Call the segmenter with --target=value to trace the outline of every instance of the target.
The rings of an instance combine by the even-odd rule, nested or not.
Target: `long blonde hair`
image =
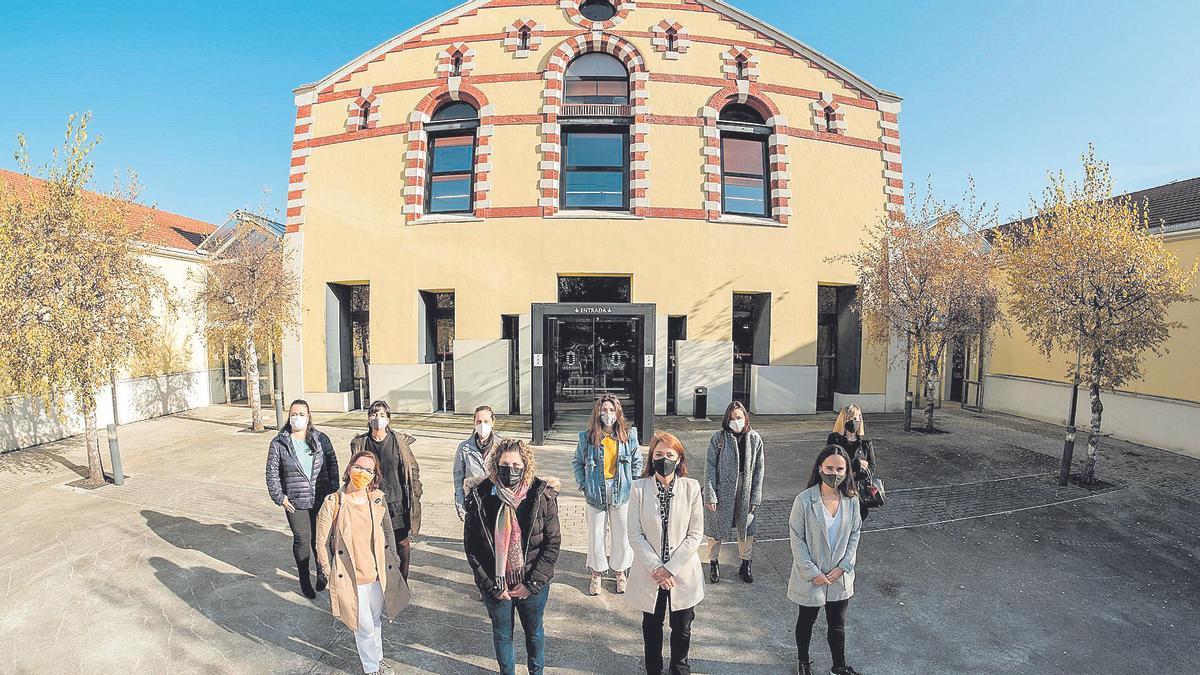
[[[851,404],[843,407],[834,423],[833,431],[839,435],[845,436],[845,424],[846,420],[856,417],[862,417],[861,409],[857,405]],[[855,432],[857,436],[865,436],[865,419]]]
[[[629,431],[630,427],[624,416],[622,406],[618,398],[611,394],[604,394],[595,402],[589,421],[589,442],[593,445],[599,445],[603,434],[603,426],[600,420],[600,411],[602,404],[609,401],[613,404],[616,417],[614,425],[614,436],[621,443],[627,443],[629,439]]]

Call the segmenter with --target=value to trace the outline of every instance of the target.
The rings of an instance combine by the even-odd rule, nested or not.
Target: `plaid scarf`
[[[521,530],[517,516],[517,509],[528,493],[529,485],[522,483],[513,490],[499,485],[495,485],[495,492],[501,501],[494,532],[495,552],[495,577],[498,583],[503,580],[506,591],[523,582],[525,564]]]

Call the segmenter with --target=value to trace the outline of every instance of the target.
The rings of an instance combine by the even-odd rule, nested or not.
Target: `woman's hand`
[[[859,462],[861,469],[865,471],[869,468],[869,463],[868,461],[864,459],[860,459]]]
[[[708,503],[707,505],[706,503],[706,508],[709,512],[714,513],[716,513],[717,509],[717,504],[715,503]]]
[[[844,575],[844,571],[839,567],[835,567],[832,571],[825,575],[829,583],[835,582]]]
[[[519,584],[509,592],[509,596],[513,599],[525,599],[531,596],[529,589],[523,584]]]
[[[822,586],[832,584],[825,574],[818,574],[813,580],[813,584]]]
[[[296,509],[291,504],[287,497],[285,496],[282,502],[282,506],[287,513],[294,513]]]

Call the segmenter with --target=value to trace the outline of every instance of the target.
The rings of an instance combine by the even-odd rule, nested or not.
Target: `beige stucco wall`
[[[791,137],[789,149],[793,214],[787,227],[757,226],[672,218],[613,220],[527,217],[405,225],[401,211],[406,136],[398,134],[315,147],[308,158],[304,214],[303,382],[307,392],[325,389],[324,308],[326,282],[368,281],[371,285],[371,355],[373,364],[409,364],[418,359],[419,290],[452,289],[456,294],[456,340],[498,340],[502,314],[529,314],[530,303],[556,301],[556,274],[632,274],[633,302],[655,302],[658,315],[688,315],[688,340],[730,341],[733,292],[772,292],[771,365],[815,365],[816,289],[819,283],[855,283],[849,266],[825,258],[857,249],[865,229],[885,214],[883,166],[879,150]],[[712,13],[640,7],[613,33],[645,32],[664,18],[675,18],[694,36],[690,50],[676,61],[653,51],[648,37],[630,36],[652,73],[721,78],[721,54],[729,45],[696,41],[696,35],[772,45]],[[649,132],[650,208],[703,209],[702,132],[697,126],[652,124]],[[530,207],[537,205],[541,134],[536,124],[495,126],[489,199],[493,208]],[[444,43],[394,52],[334,88],[343,91],[432,78]],[[429,36],[430,40],[497,33],[518,17],[532,17],[550,30],[582,31],[554,6],[484,8]],[[797,57],[758,51],[762,83],[856,96],[841,83]],[[473,76],[540,71],[562,37],[548,37],[530,59],[514,59],[497,39],[465,39],[477,51]],[[647,86],[651,115],[695,117],[721,85],[650,81]],[[466,79],[489,97],[497,115],[529,115],[541,112],[541,80],[477,83]],[[402,124],[431,86],[380,94],[380,126]],[[314,138],[343,132],[347,100],[313,105]],[[771,98],[794,128],[811,129],[810,98],[772,93]],[[879,140],[879,111],[845,107],[850,137]],[[887,363],[870,347],[864,351],[861,392],[883,393]]]

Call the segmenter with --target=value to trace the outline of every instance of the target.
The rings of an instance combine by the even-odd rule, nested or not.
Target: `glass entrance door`
[[[616,395],[621,402],[625,417],[632,422],[638,419],[642,371],[641,365],[642,321],[640,317],[599,318],[595,317],[550,317],[547,333],[550,383],[548,389],[552,403],[548,407],[547,425],[570,418],[570,423],[583,429],[597,397],[606,394]]]

